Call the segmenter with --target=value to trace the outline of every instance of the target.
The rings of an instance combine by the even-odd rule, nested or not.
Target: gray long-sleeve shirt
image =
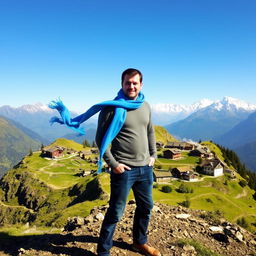
[[[156,147],[154,129],[151,120],[151,113],[149,104],[145,101],[140,108],[133,110],[127,110],[127,116],[124,124],[120,131],[116,137],[112,142],[111,146],[106,151],[103,157],[106,162],[109,166],[113,168],[117,167],[120,162],[129,166],[143,166],[148,164],[150,160],[150,156],[156,158]],[[100,147],[102,139],[107,129],[113,118],[114,112],[114,107],[105,107],[101,112],[99,116],[98,122],[98,126],[96,136],[96,144]]]

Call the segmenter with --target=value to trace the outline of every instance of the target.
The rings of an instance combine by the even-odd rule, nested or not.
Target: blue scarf
[[[61,118],[55,116],[50,119],[50,123],[52,124],[56,122],[61,124],[65,124],[68,127],[82,135],[86,134],[85,133],[84,129],[80,127],[79,128],[80,124],[84,122],[107,106],[111,106],[115,107],[115,113],[113,119],[106,132],[102,140],[99,150],[100,151],[98,165],[98,173],[101,173],[102,165],[102,159],[104,154],[106,150],[113,140],[117,135],[121,129],[126,119],[127,111],[128,110],[136,109],[140,107],[144,101],[144,95],[140,92],[136,100],[131,100],[125,96],[122,89],[118,93],[117,97],[114,100],[106,101],[94,105],[90,108],[84,113],[74,118],[70,118],[70,113],[69,111],[60,99],[57,101],[51,101],[48,106],[52,109],[57,109],[61,117]]]

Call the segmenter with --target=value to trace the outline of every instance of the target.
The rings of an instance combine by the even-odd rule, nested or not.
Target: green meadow
[[[39,227],[52,229],[56,228],[60,228],[64,226],[68,217],[73,216],[87,216],[93,207],[100,205],[107,204],[110,192],[110,176],[107,172],[99,175],[93,175],[81,176],[81,172],[86,171],[96,170],[97,166],[75,155],[65,155],[58,159],[46,159],[40,156],[41,152],[35,152],[30,156],[25,157],[18,167],[9,171],[2,180],[3,184],[8,184],[10,190],[6,191],[0,188],[0,201],[1,205],[0,210],[1,216],[0,221],[3,220],[10,224],[17,225],[28,222]],[[227,174],[217,178],[206,176],[201,176],[200,181],[194,182],[188,182],[177,180],[172,180],[164,184],[160,183],[154,186],[153,191],[154,201],[172,205],[180,205],[187,200],[190,204],[189,208],[198,209],[214,212],[219,211],[227,220],[234,223],[244,218],[248,224],[247,229],[256,233],[256,202],[253,198],[254,191],[247,186],[241,187],[238,182],[243,179],[236,173],[236,177],[232,179]],[[187,152],[183,152],[183,159],[175,160],[170,160],[159,157],[156,162],[155,167],[161,165],[161,169],[167,169],[179,166],[184,166],[188,165],[194,168],[198,163],[200,158],[189,156]],[[72,148],[69,141],[63,139],[55,143],[61,146],[65,146]],[[178,190],[182,183],[192,193],[180,193]],[[161,192],[164,185],[170,186],[172,190],[170,193]],[[80,151],[84,149],[81,145],[72,142],[73,146]],[[131,191],[128,201],[134,197]],[[94,158],[98,156],[93,154],[88,157]],[[21,200],[20,194],[26,198]],[[218,148],[213,149],[219,154]]]

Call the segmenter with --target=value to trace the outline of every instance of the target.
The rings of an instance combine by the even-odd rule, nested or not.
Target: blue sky
[[[256,0],[167,0],[149,1],[132,0],[128,1],[96,0],[0,0],[0,106],[5,105],[18,106],[40,102],[46,104],[51,100],[60,97],[69,108],[81,112],[93,104],[104,100],[113,99],[120,87],[120,76],[122,71],[130,66],[140,69],[144,75],[144,91],[147,101],[152,104],[164,103],[190,104],[203,98],[220,99],[224,96],[231,96],[256,104]]]

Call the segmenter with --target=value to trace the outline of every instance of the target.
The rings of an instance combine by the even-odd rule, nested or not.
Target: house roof
[[[52,147],[43,149],[48,152],[52,152],[51,153],[56,151],[59,150],[63,151],[65,149],[62,147],[58,146],[54,146]]]
[[[171,170],[175,169],[179,170],[178,171],[182,173],[183,172],[192,171],[192,168],[189,166],[179,166],[181,167],[176,167]]]
[[[168,149],[163,152],[171,152],[173,154],[180,154],[181,152],[181,150],[177,149]]]
[[[213,168],[213,169],[215,168],[220,164],[223,166],[222,162],[218,159],[207,159],[203,161],[201,165],[202,167],[207,166],[209,166]]]
[[[155,176],[158,177],[170,177],[171,175],[172,174],[168,171],[169,172],[159,171],[154,171]]]
[[[187,142],[169,142],[167,145],[167,146],[178,147],[192,146],[193,145]]]

